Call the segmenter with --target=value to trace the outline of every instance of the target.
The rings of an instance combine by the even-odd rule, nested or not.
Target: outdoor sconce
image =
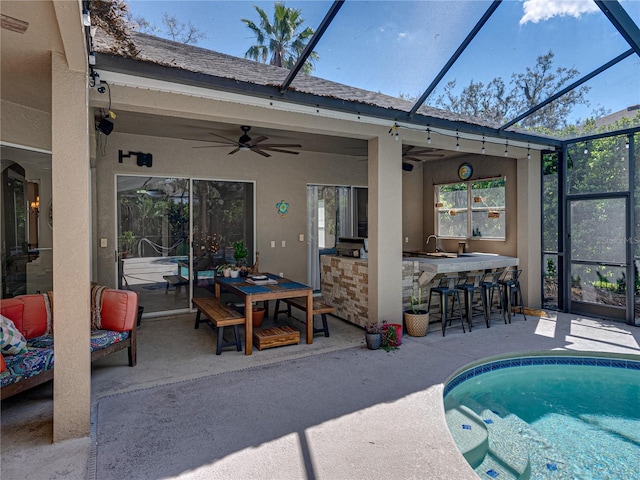
[[[135,152],[129,152],[125,155],[122,150],[119,150],[119,163],[123,163],[123,158],[129,158],[132,156],[137,156],[137,165],[141,167],[144,166],[151,168],[152,166],[152,162],[153,158],[151,153]]]
[[[413,170],[413,165],[405,162],[403,162],[402,165],[402,170],[408,172]]]
[[[39,196],[36,196],[36,199],[30,203],[30,209],[37,217],[39,214],[40,199]]]

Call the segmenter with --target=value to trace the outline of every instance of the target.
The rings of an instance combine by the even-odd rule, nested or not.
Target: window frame
[[[452,239],[477,240],[498,241],[506,241],[507,234],[506,229],[506,206],[507,176],[497,176],[494,177],[438,184],[434,185],[434,222],[435,230],[439,238]],[[502,181],[504,192],[504,205],[496,206],[492,206],[485,204],[481,206],[473,206],[480,202],[475,201],[473,185],[479,183],[489,181]],[[475,235],[473,219],[473,215],[479,212],[497,212],[498,215],[503,218],[504,226],[504,231],[502,236],[491,236]],[[457,214],[462,213],[466,213],[466,235],[458,235],[442,234],[441,229],[440,213],[454,210]],[[441,198],[441,188],[455,185],[464,185],[467,193],[466,207],[461,207],[453,208],[442,205]]]

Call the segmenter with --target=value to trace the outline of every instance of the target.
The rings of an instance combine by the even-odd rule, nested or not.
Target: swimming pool
[[[561,355],[549,354],[497,359],[476,364],[457,373],[445,385],[444,402],[447,424],[458,447],[477,474],[483,479],[619,479],[640,479],[640,358],[627,356]]]

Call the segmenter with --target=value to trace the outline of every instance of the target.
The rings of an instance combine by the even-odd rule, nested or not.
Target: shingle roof
[[[137,32],[131,32],[131,38],[139,52],[135,60],[138,61],[229,80],[278,89],[287,77],[290,70],[245,59]],[[382,94],[361,89],[303,74],[298,74],[286,92],[296,92],[340,101],[393,110],[407,115],[413,106],[412,102]],[[427,106],[422,106],[417,110],[417,115],[449,122],[454,122],[498,130],[501,125],[475,117],[466,116]],[[94,45],[96,52],[114,55],[118,57],[129,57],[118,46],[116,41],[99,31],[96,36]],[[520,131],[527,136],[530,132]],[[516,128],[509,131],[516,132]]]

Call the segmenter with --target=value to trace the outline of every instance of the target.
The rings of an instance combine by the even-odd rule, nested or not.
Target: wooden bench
[[[312,316],[321,315],[323,328],[313,328],[313,334],[317,333],[324,332],[325,337],[330,337],[326,315],[327,313],[332,314],[336,312],[336,308],[324,303],[321,300],[313,298],[313,307]],[[306,297],[298,297],[293,298],[283,299],[287,306],[286,310],[279,311],[279,304],[280,300],[276,301],[274,316],[274,320],[277,320],[278,314],[285,313],[291,318],[291,308],[294,307],[303,311],[306,312]]]
[[[198,329],[201,322],[207,323],[217,333],[217,340],[216,355],[220,355],[223,347],[236,345],[238,351],[242,351],[242,345],[238,327],[245,324],[245,317],[234,309],[222,303],[218,298],[210,297],[204,297],[200,298],[193,298],[193,304],[198,308],[194,328]],[[235,341],[224,342],[224,327],[233,325]],[[201,314],[205,316],[205,319],[201,319]]]
[[[170,286],[175,286],[175,294],[178,295],[182,286],[184,286],[188,296],[189,280],[179,275],[164,275],[163,278],[167,281],[165,292],[167,294]]]

